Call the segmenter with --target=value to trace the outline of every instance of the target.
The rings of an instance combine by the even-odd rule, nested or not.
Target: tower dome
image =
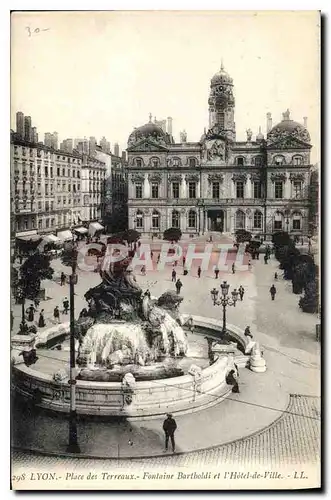
[[[212,77],[211,82],[211,86],[217,85],[220,84],[226,84],[233,85],[233,80],[230,76],[224,69],[224,66],[222,61],[220,71],[218,72]]]

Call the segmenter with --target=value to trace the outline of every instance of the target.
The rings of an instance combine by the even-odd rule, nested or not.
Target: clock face
[[[223,92],[224,91],[224,87],[222,86],[218,86],[216,89],[216,93],[219,94]]]

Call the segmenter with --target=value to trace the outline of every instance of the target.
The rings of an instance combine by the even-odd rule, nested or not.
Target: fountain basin
[[[76,403],[77,413],[82,415],[119,416],[130,418],[147,418],[156,417],[169,412],[174,413],[194,411],[216,404],[231,393],[232,387],[226,384],[225,378],[236,362],[237,366],[245,366],[249,361],[249,356],[243,354],[245,350],[246,340],[241,330],[235,326],[229,325],[230,336],[237,345],[239,350],[233,349],[228,352],[218,353],[216,361],[209,366],[192,370],[185,375],[158,380],[136,381],[132,386],[117,382],[100,382],[80,380],[76,380]],[[22,362],[18,364],[14,363],[12,374],[12,380],[15,391],[24,398],[33,399],[38,406],[50,410],[63,413],[68,413],[70,408],[70,386],[68,382],[68,376],[59,382],[50,375],[39,370],[36,365],[29,367]],[[219,338],[222,326],[220,321],[197,316],[193,316],[196,333],[210,336],[214,338]],[[56,338],[54,327],[49,334],[46,329],[36,341],[37,346]],[[63,328],[59,328],[58,332],[62,337],[65,333]]]

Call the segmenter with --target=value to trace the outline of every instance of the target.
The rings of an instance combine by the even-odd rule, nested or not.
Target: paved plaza
[[[112,420],[99,422],[91,421],[81,421],[79,427],[79,439],[83,456],[125,460],[126,456],[146,460],[153,456],[156,464],[177,463],[187,460],[209,460],[211,456],[222,462],[226,457],[236,459],[237,454],[244,461],[259,455],[262,461],[273,457],[300,462],[319,455],[320,344],[315,340],[315,326],[318,320],[316,315],[302,313],[298,306],[299,296],[292,293],[291,283],[283,280],[276,260],[272,257],[266,265],[262,258],[252,261],[252,270],[231,272],[231,257],[228,271],[221,272],[217,281],[212,267],[219,258],[215,251],[210,267],[198,279],[197,272],[199,261],[189,270],[189,275],[183,276],[183,265],[180,261],[175,269],[183,284],[181,312],[219,319],[222,315],[221,308],[212,304],[210,290],[226,279],[232,288],[245,287],[244,301],[239,301],[236,306],[227,308],[227,322],[243,329],[249,324],[254,337],[263,347],[268,370],[264,373],[254,373],[244,367],[240,371],[240,393],[232,395],[222,402],[201,411],[176,416],[178,428],[176,433],[177,453],[173,456],[163,456],[163,442],[162,419],[119,422]],[[30,457],[28,450],[65,454],[67,439],[67,420],[40,412],[34,416],[25,411],[14,423],[15,430],[14,444],[18,451],[13,454],[15,459],[24,460],[24,456]],[[142,277],[139,266],[135,271],[137,280],[143,289],[149,288],[153,296],[158,296],[168,289],[174,290],[174,284],[171,280],[172,264],[161,271],[156,270],[156,262],[161,242],[152,242],[154,269]],[[58,279],[62,270],[68,274],[69,268],[63,267],[58,258],[51,262],[55,271],[54,280],[44,282],[48,299],[39,306],[45,309],[46,327],[53,324],[52,316],[55,305],[61,306],[63,298],[69,295],[68,286],[61,287]],[[86,304],[83,296],[86,291],[100,282],[99,273],[79,271],[75,302],[76,317]],[[269,290],[277,270],[279,277],[275,283],[277,290],[276,301],[271,301]],[[17,331],[20,320],[21,306],[14,305],[15,322],[13,332]],[[199,239],[196,251],[202,251],[206,240]],[[40,364],[53,363],[52,359],[40,359]],[[203,425],[204,433],[197,432]],[[296,444],[292,446],[290,439],[294,439]],[[69,353],[63,352],[64,357],[69,357]],[[61,320],[68,320],[63,314]]]

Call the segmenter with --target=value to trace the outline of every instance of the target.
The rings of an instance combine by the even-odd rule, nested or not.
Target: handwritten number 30
[[[30,37],[31,37],[32,33],[40,33],[40,31],[48,31],[49,29],[50,28],[44,29],[34,28],[36,29],[32,30],[32,32],[30,27],[26,27],[27,30]]]

